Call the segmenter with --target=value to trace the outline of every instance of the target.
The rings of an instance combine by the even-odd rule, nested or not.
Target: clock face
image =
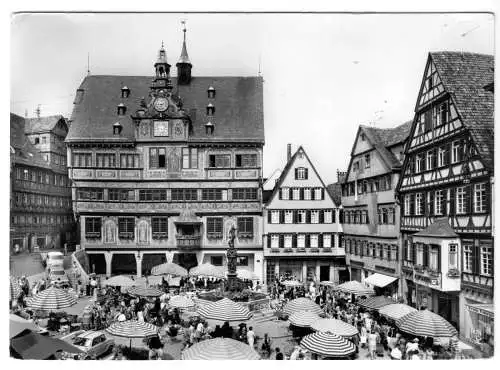
[[[163,98],[157,98],[154,103],[154,108],[158,111],[162,112],[168,109],[168,103],[167,99]]]
[[[154,136],[168,136],[168,121],[154,121]]]

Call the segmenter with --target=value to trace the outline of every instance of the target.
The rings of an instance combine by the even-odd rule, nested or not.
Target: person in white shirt
[[[254,347],[255,335],[254,330],[253,332],[253,327],[250,326],[248,331],[247,334],[247,340],[250,347],[252,348]]]
[[[118,317],[118,322],[121,322],[126,321],[126,317],[124,313],[122,311]]]
[[[391,351],[390,355],[392,360],[401,360],[402,358],[402,353],[397,345],[396,345],[392,351]]]
[[[412,343],[407,344],[406,354],[407,352],[407,354],[411,351],[419,351],[419,344],[418,346],[419,341],[418,338],[415,338]]]

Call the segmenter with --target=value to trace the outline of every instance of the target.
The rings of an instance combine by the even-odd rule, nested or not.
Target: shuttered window
[[[152,217],[151,221],[152,229],[152,238],[156,240],[160,239],[164,239],[168,238],[168,218],[166,217]]]

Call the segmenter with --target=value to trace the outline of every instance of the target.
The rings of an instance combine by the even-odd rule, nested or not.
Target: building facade
[[[428,57],[415,110],[415,117],[406,149],[402,176],[398,185],[399,198],[403,208],[401,222],[403,245],[403,259],[402,272],[405,284],[407,302],[417,307],[424,306],[444,317],[458,328],[462,337],[472,341],[487,340],[493,336],[493,277],[494,273],[493,256],[493,167],[494,157],[493,97],[494,56],[459,52],[431,52]]]
[[[71,204],[71,187],[65,163],[64,140],[68,131],[66,120],[61,116],[44,117],[27,119],[11,113],[11,154],[10,243],[11,250],[30,251],[47,248],[62,248],[65,243],[73,243],[75,238],[74,227],[74,219]]]
[[[189,59],[184,38],[181,56],[177,65],[177,78],[171,77],[165,49],[159,49],[153,77],[109,76],[87,76],[77,90],[70,131],[67,139],[69,171],[73,184],[73,205],[81,229],[81,245],[89,255],[90,265],[98,273],[136,273],[140,276],[159,263],[174,262],[188,268],[204,263],[225,266],[229,232],[233,226],[237,229],[235,244],[239,254],[238,268],[250,270],[261,279],[263,273],[261,184],[262,150],[264,142],[262,77],[200,77],[191,75],[192,65]]]
[[[411,121],[390,129],[382,129],[364,126],[359,127],[355,140],[347,173],[342,188],[342,225],[344,233],[343,241],[351,280],[370,283],[376,290],[397,297],[401,294],[401,285],[399,284],[401,247],[400,236],[400,207],[396,201],[395,190],[400,174],[405,144],[411,127]]]
[[[299,147],[292,157],[290,144],[287,153],[287,162],[265,206],[264,215],[264,248],[266,279],[267,284],[272,283],[277,276],[285,275],[303,282],[310,281],[335,281],[344,280],[345,263],[344,251],[341,246],[342,230],[339,220],[339,213],[338,206],[333,200],[328,192],[324,183],[303,148]]]

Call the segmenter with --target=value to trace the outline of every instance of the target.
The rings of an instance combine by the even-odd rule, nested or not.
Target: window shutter
[[[411,194],[409,195],[410,203],[410,207],[408,214],[410,215],[414,215],[416,214],[415,209],[415,194]]]
[[[440,273],[441,271],[441,256],[442,252],[441,250],[441,246],[438,246],[437,249],[437,268]]]
[[[267,216],[268,216],[267,220],[268,224],[271,224],[272,223],[271,212],[272,214],[271,210],[268,209],[267,212]]]
[[[429,194],[428,210],[430,216],[434,215],[434,191],[430,191]]]
[[[293,223],[298,223],[298,212],[299,211],[295,210],[293,212]]]
[[[455,215],[455,207],[456,203],[455,194],[455,188],[450,188],[450,198],[448,202],[449,204],[449,215]]]
[[[474,274],[479,275],[481,270],[480,267],[481,262],[480,259],[480,248],[477,240],[474,240],[473,251],[472,271],[473,271]]]
[[[300,200],[304,200],[304,188],[300,188],[299,193],[299,198]]]
[[[473,189],[473,185],[469,185],[465,187],[465,200],[464,198],[465,210],[466,214],[471,213],[472,209],[472,202],[473,198],[472,193]]]
[[[279,235],[279,247],[282,248],[284,247],[284,235]]]
[[[315,188],[309,188],[309,189],[311,196],[311,200],[316,200],[315,197]]]
[[[451,161],[451,157],[450,159],[451,153],[450,148],[450,144],[446,144],[444,148],[445,148],[444,159],[444,163],[445,165],[449,165]]]
[[[335,223],[336,221],[336,213],[337,213],[335,209],[333,209],[331,210],[332,214],[332,223]],[[339,211],[340,213],[340,210]]]
[[[416,264],[417,259],[416,258],[417,249],[417,245],[416,243],[412,243],[411,247],[412,253],[412,263],[415,264]]]
[[[423,266],[429,266],[429,256],[430,250],[429,245],[425,244],[423,244]]]
[[[307,234],[305,236],[305,247],[310,247],[310,236],[311,235]]]
[[[344,211],[341,209],[339,209],[338,212],[339,219],[339,223],[344,223]]]
[[[360,256],[363,257],[364,255],[364,249],[365,247],[364,242],[360,242]]]
[[[311,223],[311,212],[312,211],[308,210],[306,212],[306,223],[309,224]]]
[[[324,223],[324,212],[325,212],[324,210],[320,210],[319,213],[319,223],[322,224]]]
[[[321,200],[324,200],[325,198],[325,190],[323,187],[321,190]]]
[[[307,181],[308,177],[308,168],[305,168],[305,178]]]
[[[397,247],[395,251],[396,252],[395,255],[395,261],[398,261],[399,259],[399,247]]]
[[[279,198],[281,201],[282,197],[282,188],[280,188],[279,191]]]
[[[403,244],[403,261],[406,261],[408,257],[407,254],[407,245],[408,241],[406,239],[405,242]]]
[[[271,236],[269,233],[267,236],[267,240],[268,248],[271,248],[272,245]]]
[[[323,234],[319,234],[318,237],[318,247],[321,248],[323,247]]]
[[[298,168],[295,168],[295,180],[299,179],[298,178]]]
[[[295,248],[297,247],[297,234],[293,234],[292,237],[292,247]]]
[[[279,223],[283,224],[285,222],[285,218],[284,214],[285,212],[284,210],[280,210],[279,213]]]

